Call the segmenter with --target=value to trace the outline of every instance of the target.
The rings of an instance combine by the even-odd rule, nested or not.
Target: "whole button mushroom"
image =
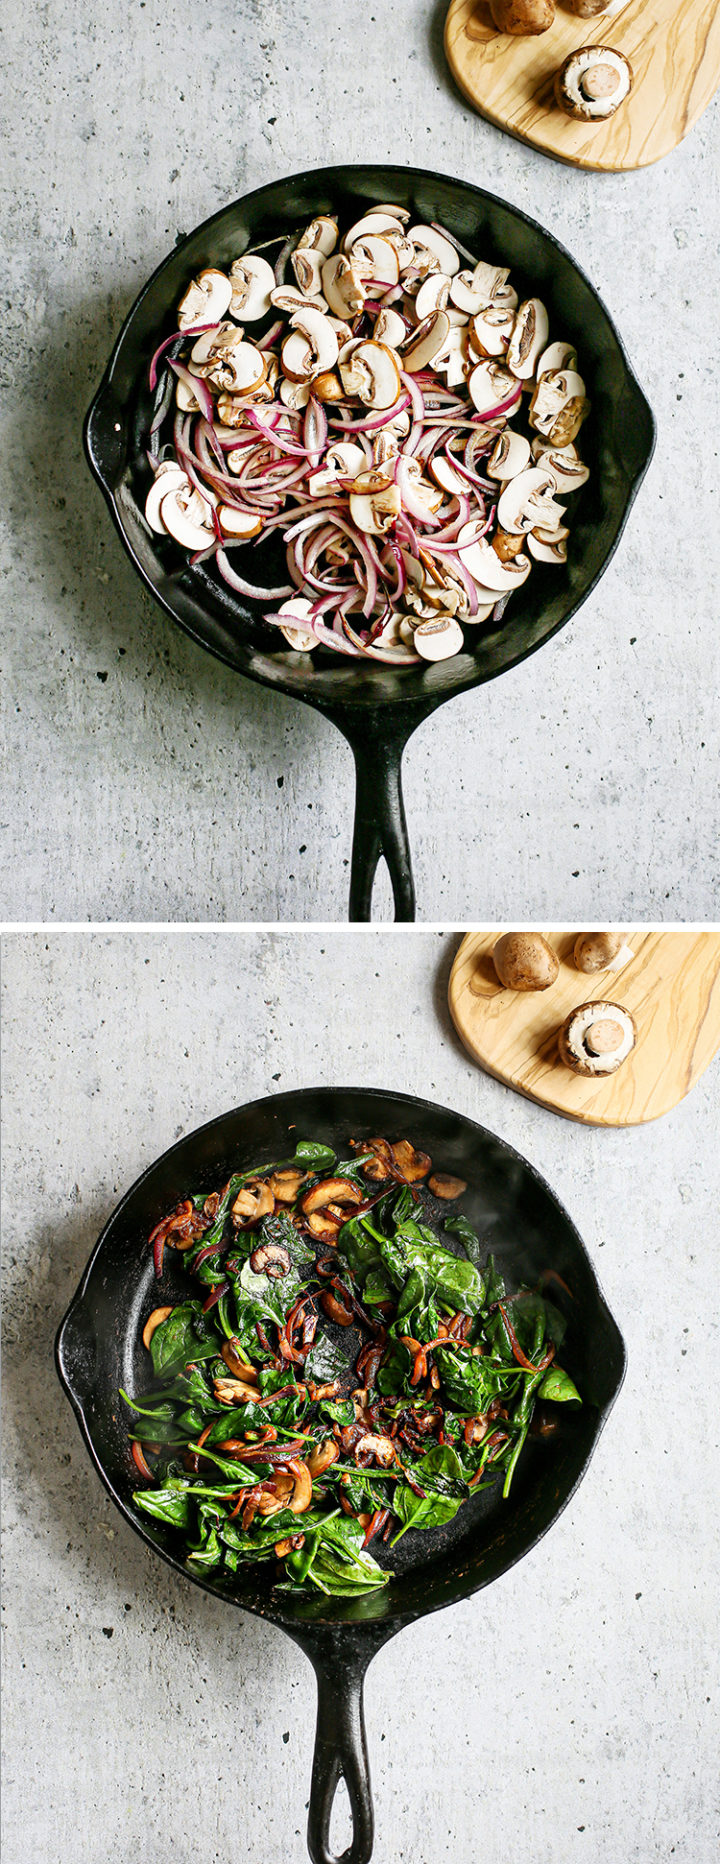
[[[510,932],[502,936],[496,943],[493,950],[493,962],[500,981],[506,988],[519,991],[541,991],[550,987],[556,980],[560,968],[557,956],[540,932]]]
[[[493,21],[498,31],[515,36],[537,35],[547,31],[554,21],[555,13],[554,0],[490,0],[490,10]]]
[[[580,935],[575,941],[574,952],[574,961],[578,970],[587,974],[594,974],[605,969],[620,970],[632,957],[632,950],[625,944],[622,932],[594,932]]]
[[[567,58],[555,77],[554,86],[556,102],[565,113],[577,120],[589,121],[605,119],[611,117],[628,95],[633,83],[632,67],[625,56],[609,47],[597,45],[579,48]]]
[[[636,1043],[636,1026],[630,1013],[620,1006],[606,1001],[584,1003],[571,1012],[559,1032],[558,1047],[561,1061],[574,1072],[585,1077],[606,1076],[617,1071],[630,1054]]]

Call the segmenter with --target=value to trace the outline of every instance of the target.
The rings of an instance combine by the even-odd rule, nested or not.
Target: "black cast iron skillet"
[[[362,1703],[364,1673],[373,1655],[404,1625],[484,1588],[523,1556],[557,1519],[584,1473],[625,1373],[625,1346],[599,1289],[589,1258],[569,1217],[538,1173],[508,1145],[463,1116],[420,1099],[366,1089],[322,1088],[273,1096],[224,1114],[174,1145],[133,1185],[106,1225],[56,1338],[57,1366],[96,1469],[127,1522],[177,1571],[188,1577],[173,1549],[172,1533],[138,1513],[130,1497],[138,1479],[129,1453],[128,1422],[117,1392],[147,1389],[147,1357],[140,1343],[141,1321],[158,1298],[147,1238],[152,1227],[188,1189],[214,1188],[234,1171],[289,1155],[298,1137],[321,1138],[346,1155],[349,1137],[408,1136],[442,1168],[462,1176],[469,1186],[461,1204],[512,1283],[534,1283],[552,1270],[552,1298],[565,1312],[569,1324],[561,1358],[583,1393],[583,1407],[560,1407],[557,1435],[526,1445],[506,1503],[495,1485],[467,1503],[448,1527],[405,1537],[391,1557],[397,1575],[381,1594],[350,1600],[274,1592],[267,1567],[246,1568],[225,1588],[193,1576],[194,1582],[281,1626],[311,1659],[318,1681],[318,1714],[307,1840],[313,1864],[338,1864],[329,1847],[330,1816],[338,1780],[344,1777],[351,1802],[354,1838],[339,1864],[367,1864],[373,1844],[373,1818]],[[187,1281],[171,1251],[159,1298],[178,1300]]]
[[[414,892],[401,786],[401,758],[409,736],[440,704],[522,662],[567,622],[595,585],[612,555],[653,452],[655,423],[610,318],[590,283],[562,246],[529,217],[481,189],[427,171],[360,165],[311,171],[267,185],[221,211],[184,240],[154,273],[128,316],[86,420],[85,441],[89,463],[106,496],[119,533],[140,575],[168,613],[198,642],[235,670],[317,708],[341,730],[355,754],[357,789],[350,895],[350,919],[369,920],[374,874],[382,854],[390,872],[397,920],[414,918]],[[146,383],[149,360],[160,341],[176,327],[175,307],[190,278],[207,263],[222,266],[265,239],[298,230],[318,212],[337,211],[345,226],[381,199],[408,207],[418,222],[439,221],[475,254],[509,265],[521,295],[540,294],[549,308],[552,334],[575,342],[593,406],[581,440],[592,478],[573,503],[572,545],[567,566],[540,565],[513,599],[505,623],[468,632],[473,647],[450,661],[401,671],[318,652],[311,656],[271,650],[271,634],[256,608],[231,592],[208,565],[182,569],[179,547],[148,532],[142,513],[151,475],[145,452],[152,403]],[[270,586],[288,580],[282,547],[270,541],[242,558],[251,579]]]

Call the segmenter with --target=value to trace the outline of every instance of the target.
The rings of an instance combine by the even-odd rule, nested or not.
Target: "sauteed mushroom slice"
[[[349,1179],[338,1177],[331,1177],[318,1183],[310,1189],[300,1201],[303,1214],[309,1216],[324,1209],[331,1204],[343,1206],[347,1204],[360,1204],[363,1200],[361,1190]]]
[[[251,1268],[254,1273],[265,1273],[268,1278],[272,1280],[284,1278],[289,1272],[291,1266],[289,1253],[283,1245],[271,1243],[264,1243],[252,1252],[249,1259]]]
[[[390,1148],[394,1164],[408,1184],[418,1182],[427,1177],[432,1167],[432,1160],[427,1154],[415,1148],[409,1140],[402,1139],[393,1143]]]
[[[329,1216],[326,1211],[316,1211],[310,1213],[307,1219],[307,1225],[310,1233],[329,1247],[335,1247],[341,1225],[339,1220]]]
[[[258,1385],[258,1376],[254,1367],[243,1358],[236,1338],[232,1337],[224,1342],[221,1348],[221,1355],[230,1372],[238,1379],[250,1385]]]
[[[433,1195],[445,1201],[451,1201],[462,1195],[467,1189],[467,1182],[453,1175],[444,1173],[436,1173],[428,1179],[428,1186]]]
[[[231,1216],[234,1227],[245,1228],[251,1227],[264,1216],[274,1214],[274,1196],[267,1183],[256,1178],[241,1188],[232,1206]]]
[[[142,1334],[143,1345],[149,1350],[153,1335],[157,1328],[173,1311],[172,1304],[158,1307],[152,1311],[144,1326]]]
[[[332,1437],[328,1437],[320,1445],[314,1445],[306,1459],[307,1466],[314,1481],[323,1474],[325,1470],[338,1460],[340,1452],[338,1443]]]
[[[228,1406],[236,1406],[243,1403],[257,1401],[258,1391],[257,1385],[235,1377],[229,1378],[217,1378],[213,1384],[214,1395],[218,1403]]]
[[[292,1204],[295,1200],[306,1173],[291,1167],[281,1169],[273,1173],[267,1181],[269,1188],[272,1192],[276,1202]]]

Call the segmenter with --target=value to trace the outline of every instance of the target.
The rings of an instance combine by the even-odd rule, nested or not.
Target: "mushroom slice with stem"
[[[633,83],[633,69],[628,59],[611,47],[596,45],[582,47],[570,54],[556,74],[554,82],[555,99],[560,109],[576,120],[593,121],[606,119],[613,115],[629,94]]]
[[[574,346],[561,340],[557,340],[550,344],[539,357],[535,372],[538,382],[544,374],[577,369],[577,353]]]
[[[515,319],[513,311],[490,305],[473,316],[471,330],[471,342],[481,357],[505,356],[514,330]]]
[[[575,438],[589,410],[583,378],[576,371],[565,370],[544,374],[537,384],[532,398],[528,417],[530,425],[557,447],[563,447]]]
[[[489,477],[495,478],[502,482],[509,481],[527,468],[531,455],[530,443],[525,436],[507,427],[498,437],[489,459],[486,470]]]
[[[458,541],[462,561],[481,590],[497,593],[495,600],[501,594],[522,586],[532,567],[529,557],[521,554],[503,562],[493,548],[486,537],[477,537],[479,522],[475,520],[462,527],[458,535]]]
[[[509,268],[493,266],[484,261],[479,261],[472,271],[464,270],[457,272],[451,280],[450,298],[459,309],[471,315],[477,315],[497,302],[505,309],[512,309],[517,303],[517,295],[511,291],[512,303],[504,296],[509,276]]]
[[[458,387],[465,382],[468,363],[468,335],[467,328],[450,327],[445,346],[435,364],[436,370],[444,375],[449,388]]]
[[[438,310],[422,324],[414,334],[402,352],[402,360],[405,371],[412,374],[434,365],[445,349],[450,331],[449,319],[444,311]]]
[[[516,377],[499,364],[490,361],[477,364],[468,378],[468,388],[471,399],[478,413],[482,415],[491,413],[496,407],[519,400],[521,391]]]
[[[538,438],[532,442],[532,455],[535,460],[553,474],[559,492],[563,494],[576,490],[589,479],[589,470],[580,458],[572,442],[564,447],[554,447],[552,443]]]
[[[218,322],[225,314],[229,307],[233,289],[230,277],[215,268],[206,268],[190,283],[179,303],[177,315],[178,329],[182,330],[189,329],[198,324]]]
[[[629,962],[634,954],[625,941],[624,933],[616,931],[595,931],[577,936],[574,948],[574,961],[577,969],[586,974],[594,974],[606,969],[619,970]]]
[[[423,322],[438,310],[446,310],[449,296],[450,279],[440,271],[429,275],[422,283],[415,299],[415,313],[419,324]]]
[[[249,1261],[253,1273],[264,1273],[270,1280],[283,1279],[290,1271],[291,1264],[288,1251],[282,1244],[270,1243],[263,1243],[250,1254]]]
[[[401,490],[388,474],[387,468],[382,467],[361,473],[355,480],[349,497],[350,517],[359,529],[370,535],[383,535],[392,528],[402,509]]]
[[[358,343],[349,356],[341,355],[339,361],[339,371],[346,394],[355,396],[367,407],[381,411],[393,407],[400,395],[401,387],[398,359],[394,351],[382,344],[369,340]]]
[[[166,535],[166,527],[160,515],[160,504],[171,489],[183,487],[190,491],[190,483],[187,475],[181,467],[172,463],[159,471],[149,490],[145,504],[145,518],[151,529],[158,534]]]
[[[321,1181],[310,1189],[301,1200],[301,1208],[306,1217],[318,1212],[332,1204],[343,1206],[349,1204],[355,1205],[363,1202],[363,1193],[350,1178],[335,1177]]]
[[[206,370],[208,380],[219,389],[236,394],[249,394],[264,381],[267,367],[267,359],[256,346],[243,340],[242,331],[234,328],[225,331],[214,345],[211,366]]]
[[[298,382],[284,377],[279,386],[279,395],[282,402],[287,408],[297,411],[305,408],[310,398],[310,381]]]
[[[287,619],[281,625],[281,632],[293,650],[301,652],[312,652],[319,644],[318,637],[309,629],[303,625],[312,612],[312,604],[308,599],[300,596],[293,596],[285,601],[277,611],[277,615]],[[273,1187],[272,1178],[269,1182],[272,1191]]]
[[[243,340],[243,331],[231,322],[222,322],[201,333],[193,345],[187,365],[189,372],[201,378],[209,377],[216,355],[222,353],[222,345],[227,340],[231,346]]]
[[[232,1336],[224,1341],[220,1350],[222,1358],[232,1375],[250,1385],[258,1386],[258,1375],[253,1365],[243,1358],[239,1342],[236,1336]]]
[[[338,442],[326,450],[322,468],[311,474],[308,480],[308,488],[313,496],[322,496],[333,491],[339,479],[355,479],[366,467],[366,457],[362,448],[352,442]]]
[[[506,361],[508,369],[521,380],[529,380],[534,374],[536,362],[547,342],[549,331],[549,321],[546,307],[539,298],[531,298],[520,305],[517,311],[507,353]]]
[[[194,552],[203,550],[214,541],[215,535],[210,513],[210,496],[205,497],[187,481],[185,486],[175,485],[164,495],[160,503],[160,516],[166,531],[180,544]]]
[[[448,458],[441,454],[436,456],[430,461],[429,470],[438,485],[445,492],[453,496],[466,496],[468,482],[455,469]]]
[[[335,315],[344,320],[355,315],[362,310],[366,294],[359,269],[351,259],[337,252],[325,260],[322,269],[322,280],[323,292],[329,308]]]
[[[286,338],[282,346],[282,365],[285,372],[293,380],[309,380],[317,373],[322,373],[332,369],[339,358],[337,336],[324,315],[311,307],[293,313],[291,320],[292,332]]]
[[[560,531],[551,534],[536,530],[528,534],[526,540],[530,555],[536,560],[550,563],[563,564],[567,561],[566,531],[562,536]]]
[[[380,234],[366,233],[354,241],[349,250],[350,261],[355,264],[365,282],[375,280],[379,281],[386,287],[393,287],[398,283],[400,275],[398,257],[395,247]]]
[[[268,1184],[260,1179],[250,1180],[240,1190],[231,1208],[231,1219],[234,1227],[247,1228],[259,1221],[263,1217],[274,1212],[274,1198]]]
[[[391,307],[384,307],[376,318],[373,331],[374,340],[382,343],[386,346],[396,350],[406,338],[408,333],[405,321],[401,314]]]
[[[338,221],[334,216],[318,215],[306,228],[299,240],[297,250],[317,250],[324,257],[330,256],[335,248],[338,236]]]
[[[627,1059],[635,1045],[637,1037],[636,1025],[630,1013],[619,1005],[605,1001],[584,1003],[570,1013],[559,1032],[558,1047],[561,1061],[576,1073],[588,1077],[606,1076],[615,1072]]]
[[[561,525],[565,509],[556,502],[553,495],[557,489],[553,475],[541,466],[531,466],[511,479],[503,487],[497,504],[497,522],[501,529],[513,533],[541,528],[551,531]]]
[[[408,228],[407,239],[413,243],[423,265],[426,254],[430,254],[434,263],[428,270],[439,270],[451,279],[460,269],[460,255],[451,240],[429,225],[418,224]]]
[[[555,983],[559,970],[559,962],[556,954],[542,934],[532,931],[508,932],[498,939],[493,950],[493,962],[500,982],[507,988],[518,991],[543,991]]]
[[[268,313],[271,306],[271,294],[275,286],[275,275],[272,267],[260,254],[246,254],[235,260],[230,268],[232,291],[229,307],[232,315],[247,322],[256,321]]]
[[[343,249],[347,255],[356,242],[366,236],[383,235],[391,233],[404,237],[404,226],[400,210],[378,208],[370,211],[351,226],[343,241]]]

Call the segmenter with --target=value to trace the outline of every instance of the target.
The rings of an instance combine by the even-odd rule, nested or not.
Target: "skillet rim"
[[[123,322],[83,423],[83,444],[88,466],[102,491],[123,546],[150,595],[195,644],[238,674],[329,714],[402,705],[418,713],[418,723],[440,704],[514,669],[550,642],[572,619],[596,589],[619,546],[634,503],[652,461],[657,441],[657,423],[613,317],[587,273],[557,236],[526,211],[488,190],[454,175],[397,163],[337,163],[304,169],[263,184],[238,197],[199,223],[160,261],[139,292]],[[112,385],[121,350],[137,312],[167,266],[189,245],[237,208],[242,209],[270,188],[296,186],[359,172],[386,177],[400,175],[420,184],[450,184],[510,214],[559,253],[593,298],[613,334],[628,385],[643,406],[649,429],[648,450],[628,482],[625,504],[615,536],[586,589],[570,605],[565,614],[539,640],[509,653],[501,666],[482,671],[473,654],[462,655],[470,663],[460,679],[448,687],[385,694],[364,683],[363,672],[372,678],[377,669],[360,669],[360,676],[338,694],[301,689],[279,671],[272,678],[253,664],[242,666],[219,644],[205,640],[190,620],[179,615],[143,566],[123,526],[115,491],[107,482],[92,452],[91,425]],[[333,674],[331,665],[321,671]]]
[[[352,1641],[355,1635],[382,1644],[405,1625],[472,1596],[501,1577],[541,1541],[564,1512],[584,1477],[626,1376],[628,1349],[602,1290],[591,1257],[569,1213],[537,1167],[506,1140],[463,1113],[416,1096],[380,1088],[319,1085],[265,1095],[216,1115],[177,1140],[144,1169],[111,1211],[55,1334],[54,1355],[59,1381],[75,1413],[88,1454],[109,1496],[129,1526],[176,1574],[223,1602],[275,1623],[301,1644],[336,1632]],[[322,1602],[322,1610],[305,1617],[299,1612],[287,1610],[284,1601],[294,1595],[279,1594],[277,1605],[274,1599],[252,1601],[231,1596],[202,1576],[187,1571],[179,1559],[155,1541],[118,1494],[95,1449],[85,1414],[85,1403],[74,1389],[63,1364],[64,1333],[83,1306],[83,1298],[111,1231],[139,1191],[159,1168],[166,1165],[184,1146],[225,1122],[286,1101],[294,1107],[306,1097],[322,1093],[346,1094],[358,1099],[387,1099],[400,1109],[422,1109],[424,1113],[446,1115],[461,1122],[518,1163],[551,1202],[573,1235],[585,1262],[606,1322],[615,1334],[619,1361],[615,1385],[604,1405],[596,1407],[594,1432],[581,1465],[549,1520],[497,1571],[468,1583],[468,1575],[453,1574],[443,1596],[422,1604],[387,1609],[381,1617],[364,1619],[353,1614],[361,1600],[338,1598]]]

